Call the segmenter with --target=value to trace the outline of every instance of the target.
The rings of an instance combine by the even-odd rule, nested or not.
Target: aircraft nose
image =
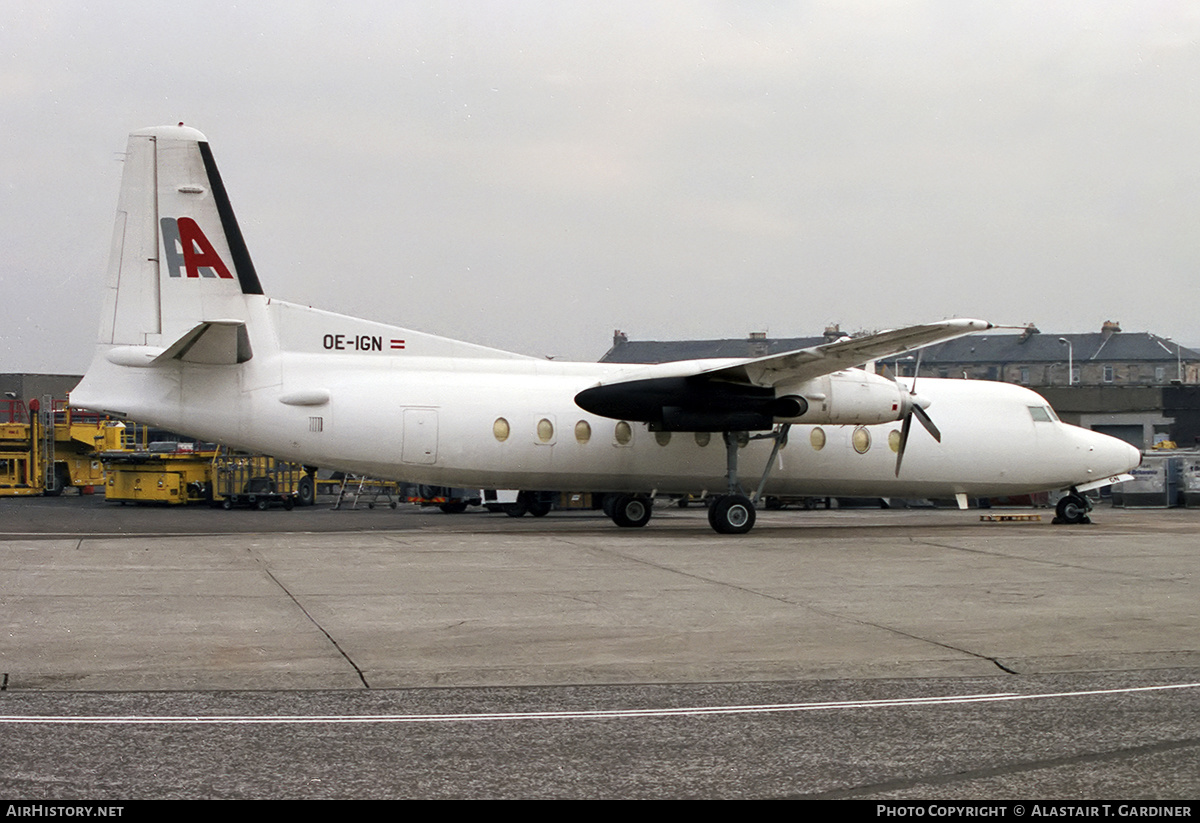
[[[1091,432],[1089,447],[1093,464],[1091,470],[1094,475],[1115,475],[1125,473],[1140,465],[1142,458],[1141,450],[1119,439],[1099,433]]]

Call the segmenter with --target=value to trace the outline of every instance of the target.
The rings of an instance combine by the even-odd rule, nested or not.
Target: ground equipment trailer
[[[247,506],[264,510],[276,504],[290,510],[296,505],[309,505],[313,486],[312,475],[302,465],[275,460],[268,456],[224,453],[216,457],[213,462],[214,499],[220,499],[223,508],[230,509],[236,506]]]

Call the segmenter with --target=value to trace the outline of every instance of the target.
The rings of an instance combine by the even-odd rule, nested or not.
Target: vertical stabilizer
[[[199,131],[183,126],[164,126],[139,130],[130,135],[121,187],[108,272],[106,301],[99,342],[127,346],[169,346],[203,321],[244,321],[248,318],[245,296],[263,293],[206,139]]]

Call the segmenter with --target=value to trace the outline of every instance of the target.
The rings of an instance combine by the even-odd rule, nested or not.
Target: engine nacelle
[[[777,386],[777,406],[780,410],[803,409],[797,414],[778,414],[776,422],[807,424],[853,425],[871,425],[901,420],[911,407],[912,397],[904,386],[887,378],[860,369],[848,369],[800,384]],[[795,401],[795,406],[786,409],[779,405],[787,401]]]

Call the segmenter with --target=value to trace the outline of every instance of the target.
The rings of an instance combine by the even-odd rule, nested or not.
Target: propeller
[[[899,477],[901,465],[906,448],[913,416],[915,416],[929,433],[937,442],[941,443],[941,435],[940,431],[924,409],[930,402],[919,397],[916,392],[916,385],[920,364],[921,352],[918,351],[916,366],[911,386],[907,391],[903,401],[905,409],[897,452],[895,475]],[[891,378],[903,391],[903,387],[895,377]]]

